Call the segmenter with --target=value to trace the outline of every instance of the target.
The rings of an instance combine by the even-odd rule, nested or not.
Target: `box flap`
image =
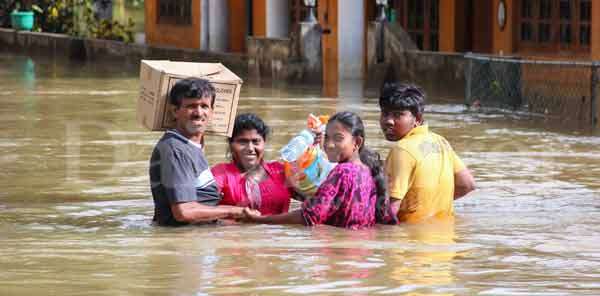
[[[206,63],[184,62],[177,62],[165,60],[142,60],[142,62],[153,68],[171,75],[181,77],[189,77],[204,78],[216,81],[236,82],[243,83],[242,79],[240,78],[220,63]]]
[[[168,60],[141,60],[141,63],[145,64],[152,68],[160,71],[164,71],[167,67],[168,69],[168,64],[171,62]]]

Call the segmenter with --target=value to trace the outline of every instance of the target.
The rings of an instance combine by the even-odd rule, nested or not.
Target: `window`
[[[551,41],[552,29],[552,6],[551,4],[552,0],[540,0],[539,6],[538,23],[538,42],[543,43],[547,43]]]
[[[521,0],[518,13],[519,19],[518,29],[519,47],[526,49],[543,49],[556,51],[560,50],[577,51],[582,51],[589,50],[591,30],[591,0]]]
[[[581,46],[585,46],[589,47],[591,38],[591,0],[581,0],[579,4],[579,41]]]
[[[158,13],[157,14],[157,24],[189,25],[191,24],[192,14],[192,5],[191,0],[157,0]]]
[[[424,50],[436,51],[439,50],[439,0],[394,0],[391,4],[391,8],[396,11],[397,21],[408,33],[419,49]]]
[[[521,14],[521,41],[533,41],[533,21],[534,23],[533,14],[533,1],[522,1]]]

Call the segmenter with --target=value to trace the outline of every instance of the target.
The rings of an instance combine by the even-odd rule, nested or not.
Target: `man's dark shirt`
[[[216,206],[221,199],[213,176],[200,146],[184,137],[175,130],[168,130],[156,145],[151,156],[149,172],[150,176],[151,188],[155,206],[154,219],[159,225],[173,226],[186,224],[175,219],[171,210],[171,204],[190,202],[197,202],[207,205]]]

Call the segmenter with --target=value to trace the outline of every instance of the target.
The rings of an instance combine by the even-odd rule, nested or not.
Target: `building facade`
[[[298,23],[306,18],[308,11],[303,0],[146,0],[145,4],[146,26],[146,41],[149,45],[166,46],[224,52],[246,52],[247,38],[288,38],[298,33]],[[348,1],[330,0],[319,0],[314,10],[323,30],[322,45],[325,76],[333,78],[363,78],[365,52],[364,47],[367,0],[352,0]]]
[[[454,52],[470,52],[502,55],[535,56],[549,58],[595,60],[600,58],[600,37],[594,38],[593,34],[600,34],[600,1],[583,0],[415,0],[391,0],[389,9],[390,21],[398,22],[411,36],[416,45],[423,50]]]
[[[400,24],[419,48],[428,51],[455,52],[468,52],[512,56],[533,56],[554,59],[600,60],[600,37],[594,38],[594,34],[600,34],[600,1],[586,0],[389,0],[387,11],[388,20]],[[308,11],[303,0],[145,0],[146,16],[146,40],[149,45],[167,46],[223,52],[246,53],[248,37],[259,38],[288,38],[298,33],[298,23],[306,18]],[[317,17],[323,33],[322,40],[323,81],[335,81],[339,79],[361,79],[366,71],[366,46],[368,23],[375,20],[378,10],[374,0],[318,0],[314,13]]]

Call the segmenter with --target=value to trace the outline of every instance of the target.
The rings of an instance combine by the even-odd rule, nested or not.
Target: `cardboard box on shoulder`
[[[171,112],[172,106],[169,102],[168,95],[173,85],[179,80],[190,77],[207,79],[215,88],[216,95],[213,118],[207,130],[207,134],[226,136],[231,136],[235,119],[240,92],[243,80],[220,63],[206,63],[176,62],[165,60],[142,60],[140,71],[140,93],[137,103],[137,121],[152,131],[159,131],[174,127],[175,121]]]

